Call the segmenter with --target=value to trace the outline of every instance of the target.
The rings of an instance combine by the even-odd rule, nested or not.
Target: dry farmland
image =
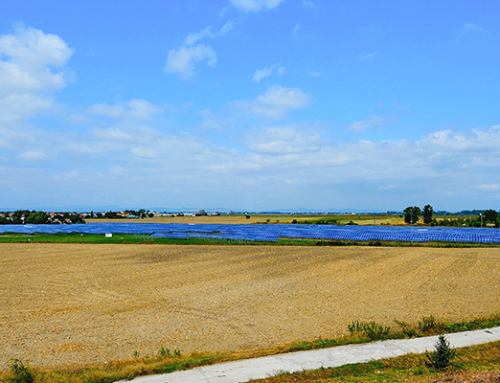
[[[332,337],[346,332],[346,326],[354,320],[371,320],[394,326],[393,319],[415,322],[431,313],[441,319],[460,320],[500,312],[500,255],[498,249],[370,248],[342,247],[192,246],[40,244],[0,244],[0,364],[4,365],[11,358],[29,359],[32,365],[52,365],[103,361],[131,357],[134,351],[155,355],[160,345],[185,352],[252,349],[319,337]]]

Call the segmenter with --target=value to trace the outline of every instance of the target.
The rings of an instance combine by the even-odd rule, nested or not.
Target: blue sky
[[[403,210],[406,206],[431,204],[435,210],[500,209],[500,5],[495,1],[381,1],[293,0],[47,1],[3,0],[0,18],[0,208],[85,206],[226,208],[236,210]]]

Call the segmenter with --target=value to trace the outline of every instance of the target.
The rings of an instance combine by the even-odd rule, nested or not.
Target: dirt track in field
[[[395,326],[393,319],[415,322],[431,314],[442,319],[461,320],[500,312],[500,251],[496,249],[470,249],[318,247],[110,245],[48,244],[0,244],[0,369],[11,358],[29,359],[32,365],[55,365],[104,361],[131,357],[135,349],[143,355],[155,355],[161,345],[184,352],[252,349],[319,337],[324,338],[346,333],[347,325],[357,319]]]

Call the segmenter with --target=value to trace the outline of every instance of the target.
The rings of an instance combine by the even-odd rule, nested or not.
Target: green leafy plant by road
[[[388,336],[390,331],[390,327],[380,325],[374,322],[365,322],[355,321],[350,325],[348,325],[348,329],[351,335],[360,334],[372,340],[384,339]]]
[[[20,359],[12,359],[11,370],[12,376],[6,381],[9,383],[33,383],[34,379],[33,375],[30,370],[27,363],[25,365]]]

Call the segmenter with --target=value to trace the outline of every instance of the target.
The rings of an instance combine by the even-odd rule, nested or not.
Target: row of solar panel
[[[277,224],[263,225],[247,224],[241,225],[219,224],[163,224],[141,223],[92,223],[90,224],[60,225],[0,225],[0,233],[45,233],[49,234],[66,233],[101,234],[112,233],[135,234],[146,234],[158,237],[183,238],[199,237],[264,241],[275,241],[281,238],[295,238],[367,241],[371,240],[394,241],[444,241],[467,242],[500,242],[500,229],[488,228],[460,228],[438,227],[421,228],[417,227],[379,226],[354,226]]]

